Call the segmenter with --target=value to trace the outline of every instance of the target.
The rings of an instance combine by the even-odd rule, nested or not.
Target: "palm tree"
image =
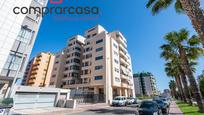
[[[184,89],[181,82],[180,73],[177,65],[172,61],[171,62],[167,62],[165,65],[165,71],[167,75],[167,76],[175,78],[177,86],[178,86],[179,94],[181,98],[181,100],[184,100],[182,101],[187,102],[186,96],[187,98],[185,91],[184,93]]]
[[[153,14],[159,13],[162,10],[168,8],[171,4],[175,4],[174,5],[176,12],[181,13],[185,13],[189,18],[190,19],[193,26],[196,31],[199,35],[204,48],[204,13],[202,9],[201,10],[200,0],[149,0],[147,4],[146,5],[147,8],[151,8]]]
[[[191,67],[191,61],[193,61],[197,59],[202,55],[204,51],[203,50],[200,46],[200,40],[198,36],[194,35],[191,37],[189,37],[189,33],[187,30],[183,29],[182,29],[178,32],[171,32],[169,33],[164,37],[167,43],[161,47],[162,49],[167,51],[169,52],[163,52],[163,57],[167,60],[171,60],[176,58],[177,55],[179,60],[180,61],[178,61],[181,67],[181,68],[187,76],[191,86],[193,93],[193,97],[195,98],[201,112],[204,112],[204,103],[203,103],[201,94],[194,76],[193,73],[194,72]]]
[[[169,87],[171,91],[171,95],[176,98],[178,98],[177,94],[176,93],[176,84],[174,80],[171,80],[169,83]]]
[[[192,103],[190,91],[188,87],[188,84],[186,76],[181,66],[180,67],[180,63],[179,56],[175,56],[177,57],[175,58],[170,61],[169,61],[165,64],[166,66],[165,70],[168,76],[171,75],[171,76],[173,75],[176,79],[177,82],[183,82],[178,85],[183,89],[181,90],[179,91],[183,91],[180,93],[183,93],[184,97],[183,95],[184,99],[184,102],[187,102],[192,105]],[[191,69],[194,71],[195,70],[194,66],[198,63],[192,62],[189,64],[191,65]],[[165,57],[168,52],[168,50],[167,52],[164,48],[163,50],[164,50],[161,56],[165,58]],[[174,72],[174,74],[170,74],[169,72]],[[183,83],[183,87],[182,85]]]

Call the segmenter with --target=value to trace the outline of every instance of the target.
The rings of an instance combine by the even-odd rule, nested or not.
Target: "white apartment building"
[[[39,27],[41,23],[42,19],[40,15],[41,14],[34,13],[34,11],[29,14],[16,14],[13,12],[13,8],[16,7],[25,7],[29,8],[31,6],[43,7],[47,5],[48,0],[0,0],[0,37],[0,87],[0,92],[9,92],[4,90],[10,87],[12,82],[15,77],[20,78],[22,78],[24,73],[25,68],[27,63],[37,35]],[[6,88],[4,87],[8,85],[8,87]]]
[[[65,75],[60,75],[55,73],[60,73],[61,69],[61,66],[57,66],[60,62],[54,65],[53,76],[52,80],[50,85],[59,87],[59,84],[54,82],[55,80],[59,82],[61,78],[61,82],[60,86],[64,88],[81,89],[83,93],[93,94],[95,100],[99,101],[103,98],[106,103],[111,103],[113,97],[118,96],[124,96],[128,97],[135,96],[134,91],[133,77],[132,70],[131,59],[129,54],[127,50],[127,41],[124,37],[119,31],[109,32],[105,30],[102,26],[98,25],[90,29],[85,32],[85,37],[80,36],[80,38],[83,38],[78,47],[82,50],[77,51],[82,55],[76,59],[81,59],[81,66],[77,63],[73,63],[76,67],[74,71],[77,73],[70,76],[69,73],[73,71],[68,68],[63,70]],[[74,46],[68,45],[68,47],[63,50],[63,53],[59,53],[58,60],[56,55],[56,61],[59,60],[69,60],[76,57],[70,56],[69,57],[70,53],[66,54],[66,50],[70,50],[75,49],[72,47],[77,47],[77,43]],[[73,37],[69,40],[69,44],[73,44],[72,41]],[[63,64],[68,66],[64,61]]]
[[[136,74],[132,75],[134,76],[134,78],[135,92],[136,96],[148,96],[157,95],[158,93],[156,83],[156,81],[154,77],[151,73],[147,72],[148,73],[143,72],[141,73]]]

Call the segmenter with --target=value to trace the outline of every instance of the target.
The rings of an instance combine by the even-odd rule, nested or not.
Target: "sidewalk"
[[[169,115],[185,115],[183,113],[177,105],[175,101],[172,101],[170,106]]]
[[[78,107],[74,109],[68,108],[60,108],[56,107],[44,108],[28,109],[18,110],[14,110],[14,114],[27,114],[32,115],[30,114],[35,115],[64,115],[76,113],[85,111],[90,109],[94,109],[92,108],[96,109],[109,107],[107,104],[103,103],[99,103],[97,104],[80,104],[76,106]]]

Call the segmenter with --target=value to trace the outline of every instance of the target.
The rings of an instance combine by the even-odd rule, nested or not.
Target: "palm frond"
[[[176,0],[174,7],[177,13],[185,13],[185,12],[180,1],[181,0]]]

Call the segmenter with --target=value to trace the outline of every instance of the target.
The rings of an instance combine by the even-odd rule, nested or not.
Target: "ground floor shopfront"
[[[71,88],[71,98],[78,100],[80,100],[79,102],[85,103],[88,102],[92,102],[97,103],[104,102],[108,104],[112,103],[112,100],[117,96],[134,97],[133,93],[134,89],[119,87],[113,87],[113,86],[106,89],[107,88],[103,85],[94,86],[86,87],[80,87],[80,85],[76,88]]]

